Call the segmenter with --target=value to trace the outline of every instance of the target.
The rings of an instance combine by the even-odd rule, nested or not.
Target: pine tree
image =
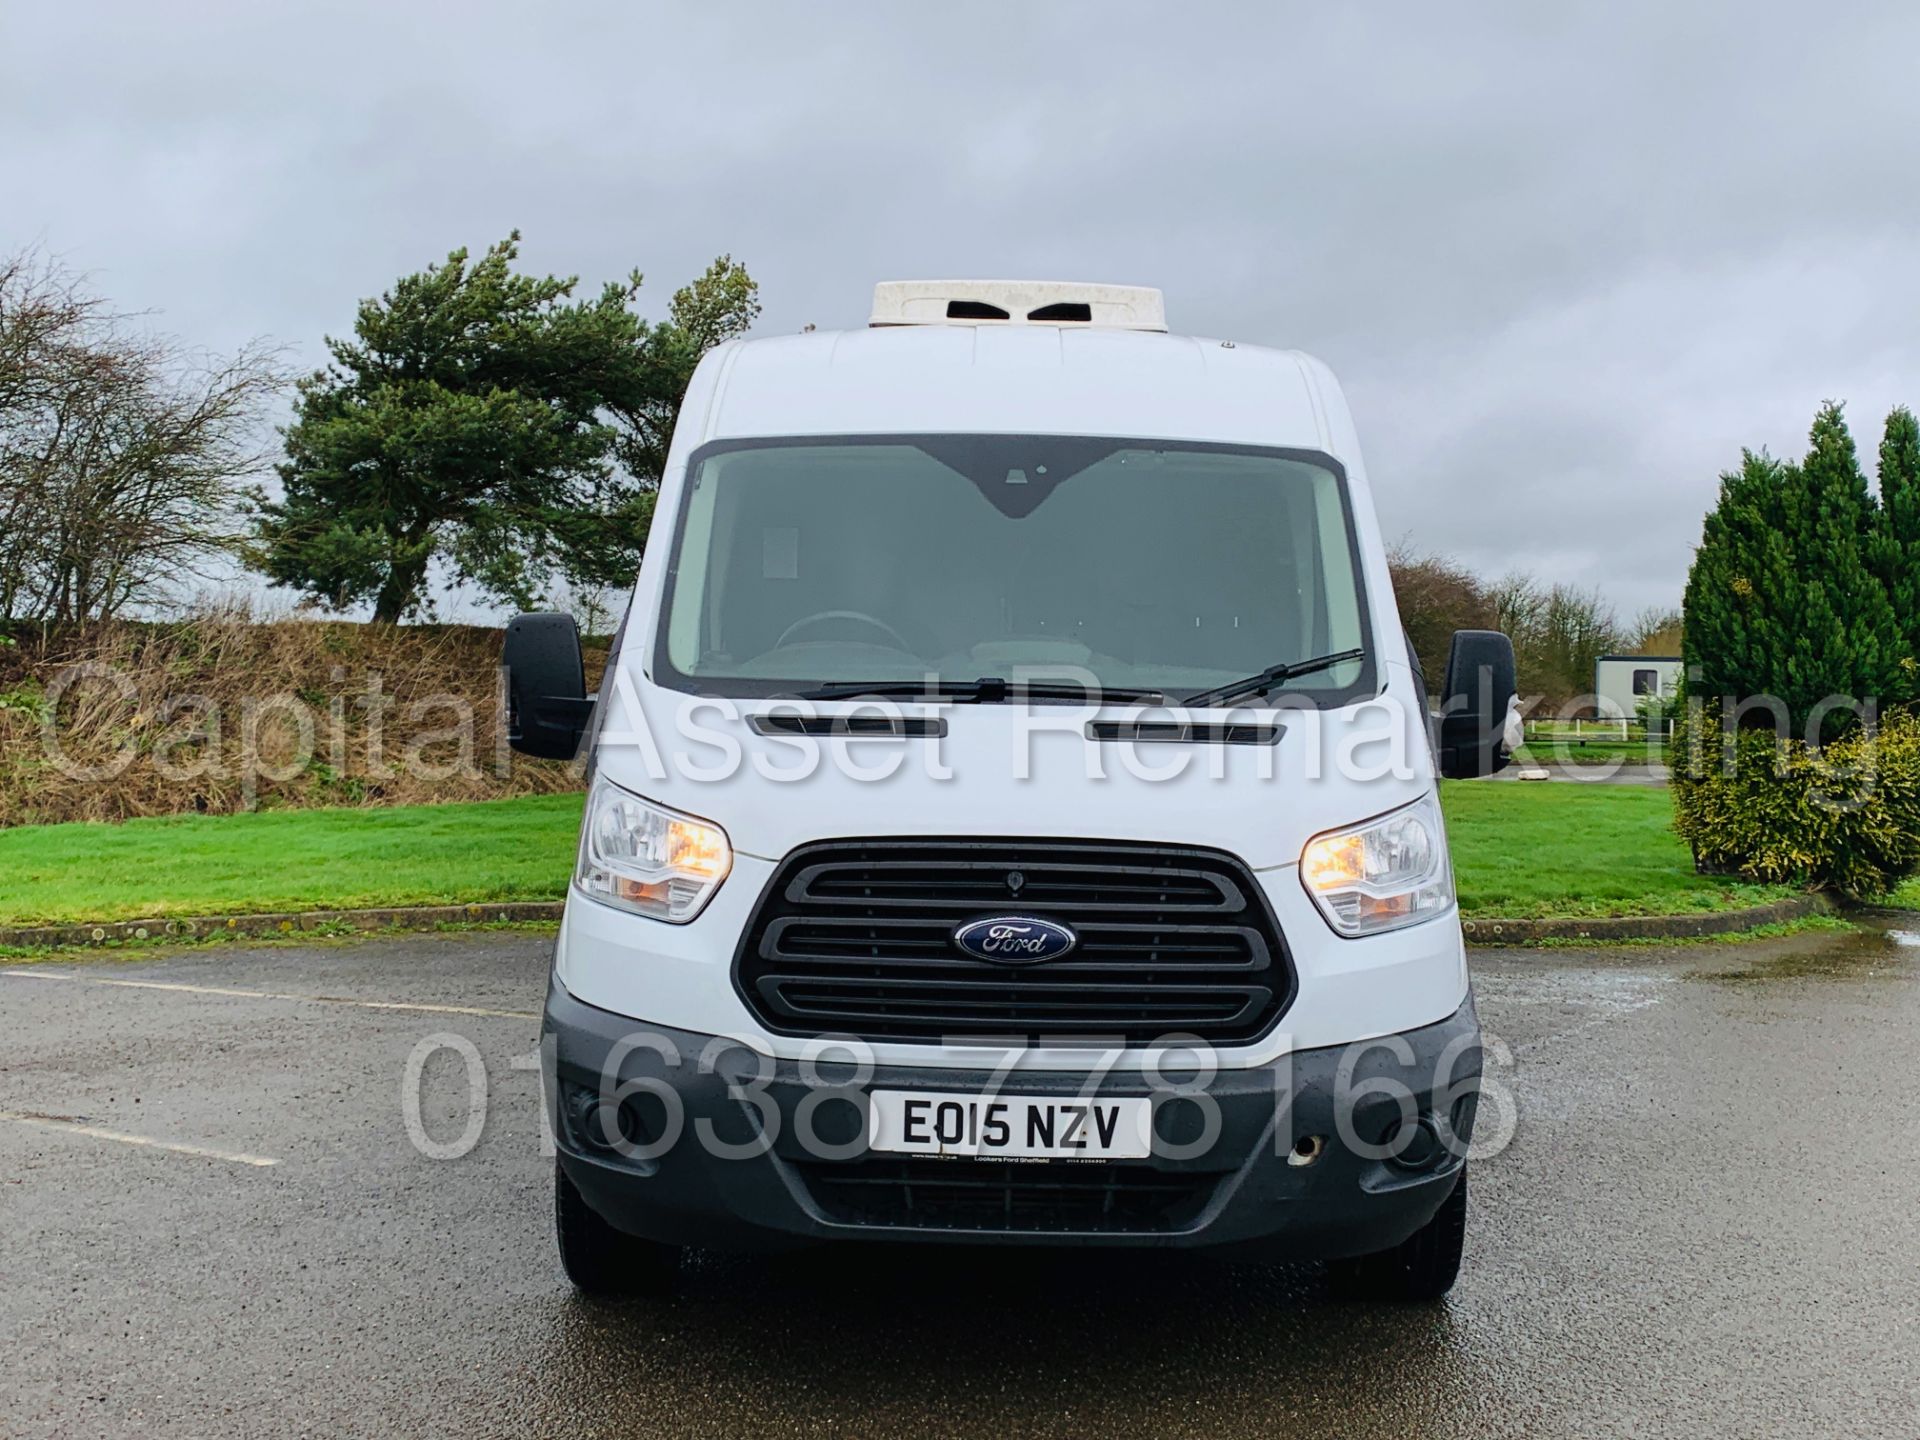
[[[257,494],[251,562],[271,579],[334,609],[371,601],[375,621],[391,623],[429,606],[429,567],[438,559],[451,579],[469,582],[498,602],[529,609],[559,573],[578,585],[625,585],[638,567],[667,445],[685,388],[705,348],[746,329],[758,311],[757,289],[745,270],[724,256],[674,298],[670,322],[650,325],[632,309],[642,280],[637,272],[588,299],[575,299],[576,279],[518,273],[518,232],[472,261],[463,248],[358,307],[352,339],[329,339],[330,365],[300,383],[277,499]]]
[[[1683,647],[1690,694],[1714,701],[1777,694],[1797,624],[1800,591],[1787,538],[1786,502],[1789,490],[1800,485],[1793,468],[1762,452],[1747,451],[1739,470],[1722,474],[1719,503],[1705,518],[1703,537],[1689,575],[1683,610]]]
[[[1889,413],[1879,454],[1878,476],[1880,497],[1881,571],[1905,644],[1898,663],[1904,678],[1900,698],[1910,700],[1920,697],[1920,424],[1908,408],[1898,407]]]
[[[1691,694],[1713,701],[1778,697],[1795,731],[1804,736],[1813,712],[1835,696],[1882,702],[1907,698],[1913,688],[1901,660],[1909,653],[1906,632],[1889,597],[1885,558],[1891,545],[1839,405],[1830,402],[1815,416],[1807,457],[1797,466],[1748,451],[1740,470],[1723,476],[1719,505],[1707,518],[1686,591],[1685,646]],[[1843,707],[1821,727],[1830,736],[1852,722]]]
[[[1801,597],[1800,632],[1780,692],[1798,721],[1830,696],[1883,701],[1902,692],[1904,677],[1898,663],[1906,648],[1883,578],[1876,563],[1878,511],[1839,403],[1829,402],[1822,406],[1811,429],[1809,452],[1799,469],[1802,484],[1791,495],[1788,515]]]

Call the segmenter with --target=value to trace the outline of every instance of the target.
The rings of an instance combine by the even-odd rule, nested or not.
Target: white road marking
[[[271,1167],[281,1163],[274,1158],[187,1144],[164,1141],[120,1132],[57,1117],[0,1111],[0,1121],[15,1123],[196,1157],[255,1167]]]
[[[1653,972],[1572,973],[1543,971],[1528,975],[1523,985],[1514,975],[1476,976],[1476,989],[1482,993],[1515,997],[1523,1003],[1555,1004],[1582,1017],[1562,1026],[1511,1046],[1512,1054],[1523,1055],[1557,1046],[1575,1036],[1662,1003],[1665,991],[1680,980],[1676,975]]]
[[[383,1002],[346,997],[263,991],[166,982],[111,979],[34,969],[0,970],[0,976],[61,981],[99,986],[155,990],[228,997],[295,1001],[381,1010],[536,1020],[541,1018],[537,1013],[511,1011],[474,1007],[404,1002]]]

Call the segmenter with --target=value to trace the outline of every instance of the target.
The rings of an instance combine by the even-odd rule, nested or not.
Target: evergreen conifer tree
[[[1782,675],[1781,657],[1791,642],[1800,595],[1787,535],[1786,504],[1789,488],[1799,486],[1791,467],[1762,452],[1747,451],[1740,469],[1722,475],[1719,504],[1706,517],[1701,543],[1689,574],[1683,609],[1683,647],[1689,693],[1717,705],[1721,699],[1775,694]]]
[[[1900,699],[1920,699],[1920,423],[1907,407],[1897,407],[1888,416],[1879,455],[1878,477],[1880,494],[1881,570],[1905,647],[1896,662],[1901,673]]]
[[[1837,695],[1882,701],[1901,696],[1904,677],[1898,662],[1907,651],[1878,559],[1881,520],[1839,403],[1823,404],[1811,429],[1809,452],[1799,469],[1800,485],[1789,493],[1789,538],[1802,597],[1798,628],[1780,693],[1799,720],[1824,700]]]

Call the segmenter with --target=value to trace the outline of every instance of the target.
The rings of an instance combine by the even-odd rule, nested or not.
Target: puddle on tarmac
[[[1780,954],[1721,969],[1690,971],[1686,979],[1732,983],[1760,983],[1810,978],[1862,980],[1905,969],[1920,962],[1920,930],[1867,921],[1853,934],[1842,936],[1809,935],[1805,943]]]

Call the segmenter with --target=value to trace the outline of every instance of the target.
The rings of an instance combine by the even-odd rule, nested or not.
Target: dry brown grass
[[[256,623],[242,613],[220,613],[168,624],[115,624],[47,633],[35,629],[0,641],[0,826],[182,813],[226,813],[257,808],[437,803],[567,791],[580,785],[572,767],[510,755],[502,742],[503,704],[498,693],[499,630],[450,626],[384,627],[299,621]],[[590,680],[604,663],[604,648],[588,653]]]

